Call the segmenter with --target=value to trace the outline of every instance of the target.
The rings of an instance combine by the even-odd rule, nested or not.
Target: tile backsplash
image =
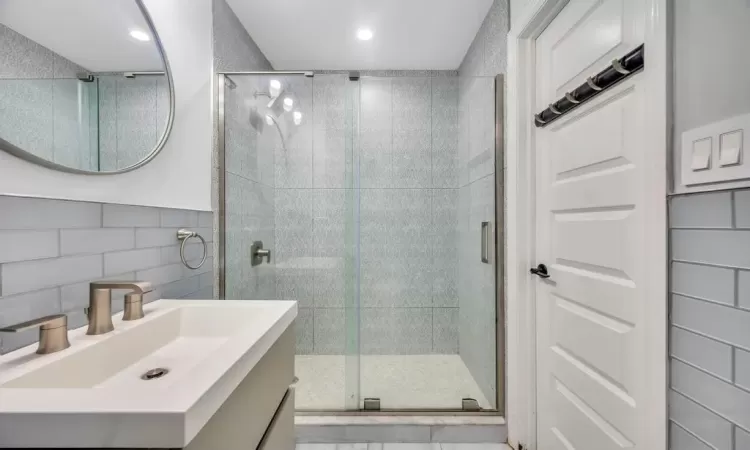
[[[70,330],[86,324],[83,309],[88,306],[89,282],[104,279],[150,281],[155,290],[146,296],[146,302],[161,298],[213,298],[213,278],[212,213],[186,210],[0,196],[0,327],[60,312],[68,314]],[[181,263],[176,233],[179,228],[190,228],[202,235],[208,243],[208,258],[199,270],[190,270]],[[35,342],[38,336],[37,329],[17,334],[0,333],[0,353],[6,353]],[[191,241],[186,247],[186,256],[192,265],[200,261],[202,247],[199,241]],[[122,297],[126,291],[114,291],[113,296],[113,311],[118,312],[123,309]]]
[[[750,449],[750,394],[750,255],[747,250],[750,245],[750,190],[731,191],[674,196],[670,201],[671,267],[670,355],[671,359],[669,405],[671,449]]]

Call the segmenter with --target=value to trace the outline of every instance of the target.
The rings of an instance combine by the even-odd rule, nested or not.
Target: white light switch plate
[[[750,179],[750,161],[742,154],[750,150],[750,114],[735,117],[684,132],[681,137],[681,182],[687,186]]]
[[[741,164],[742,160],[743,144],[743,130],[737,130],[732,132],[723,134],[720,136],[719,149],[719,158],[720,166],[724,167]]]
[[[691,170],[696,171],[707,170],[711,168],[712,145],[712,139],[709,137],[692,142],[692,152],[691,156],[692,160],[691,166]]]

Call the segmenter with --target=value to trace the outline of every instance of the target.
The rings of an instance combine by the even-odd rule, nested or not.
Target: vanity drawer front
[[[294,379],[295,336],[292,324],[262,358],[186,448],[190,450],[254,450],[258,448],[279,409],[279,405],[288,400],[288,390]],[[291,403],[292,425],[294,404],[293,399]]]
[[[259,450],[294,450],[296,446],[294,418],[295,416],[295,393],[294,388],[290,388],[279,407],[258,449]]]

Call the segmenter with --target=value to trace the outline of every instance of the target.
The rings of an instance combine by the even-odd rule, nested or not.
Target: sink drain
[[[156,368],[148,371],[144,373],[141,377],[141,379],[146,380],[151,380],[160,378],[167,374],[169,371],[169,369],[163,368]]]

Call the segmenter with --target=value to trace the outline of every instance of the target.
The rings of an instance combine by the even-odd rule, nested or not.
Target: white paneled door
[[[663,400],[653,398],[653,383],[666,383],[649,345],[653,330],[646,326],[650,309],[664,304],[666,295],[653,289],[652,277],[665,277],[664,261],[653,261],[652,255],[663,255],[663,248],[652,254],[653,246],[666,245],[663,219],[665,174],[652,174],[647,139],[648,102],[645,91],[645,71],[630,78],[544,128],[535,128],[536,170],[537,263],[546,263],[550,277],[536,280],[537,347],[537,444],[539,450],[604,450],[627,449],[658,450],[664,446],[652,431],[653,408],[662,408]],[[644,0],[572,0],[536,40],[536,107],[540,111],[643,42],[646,13]]]

